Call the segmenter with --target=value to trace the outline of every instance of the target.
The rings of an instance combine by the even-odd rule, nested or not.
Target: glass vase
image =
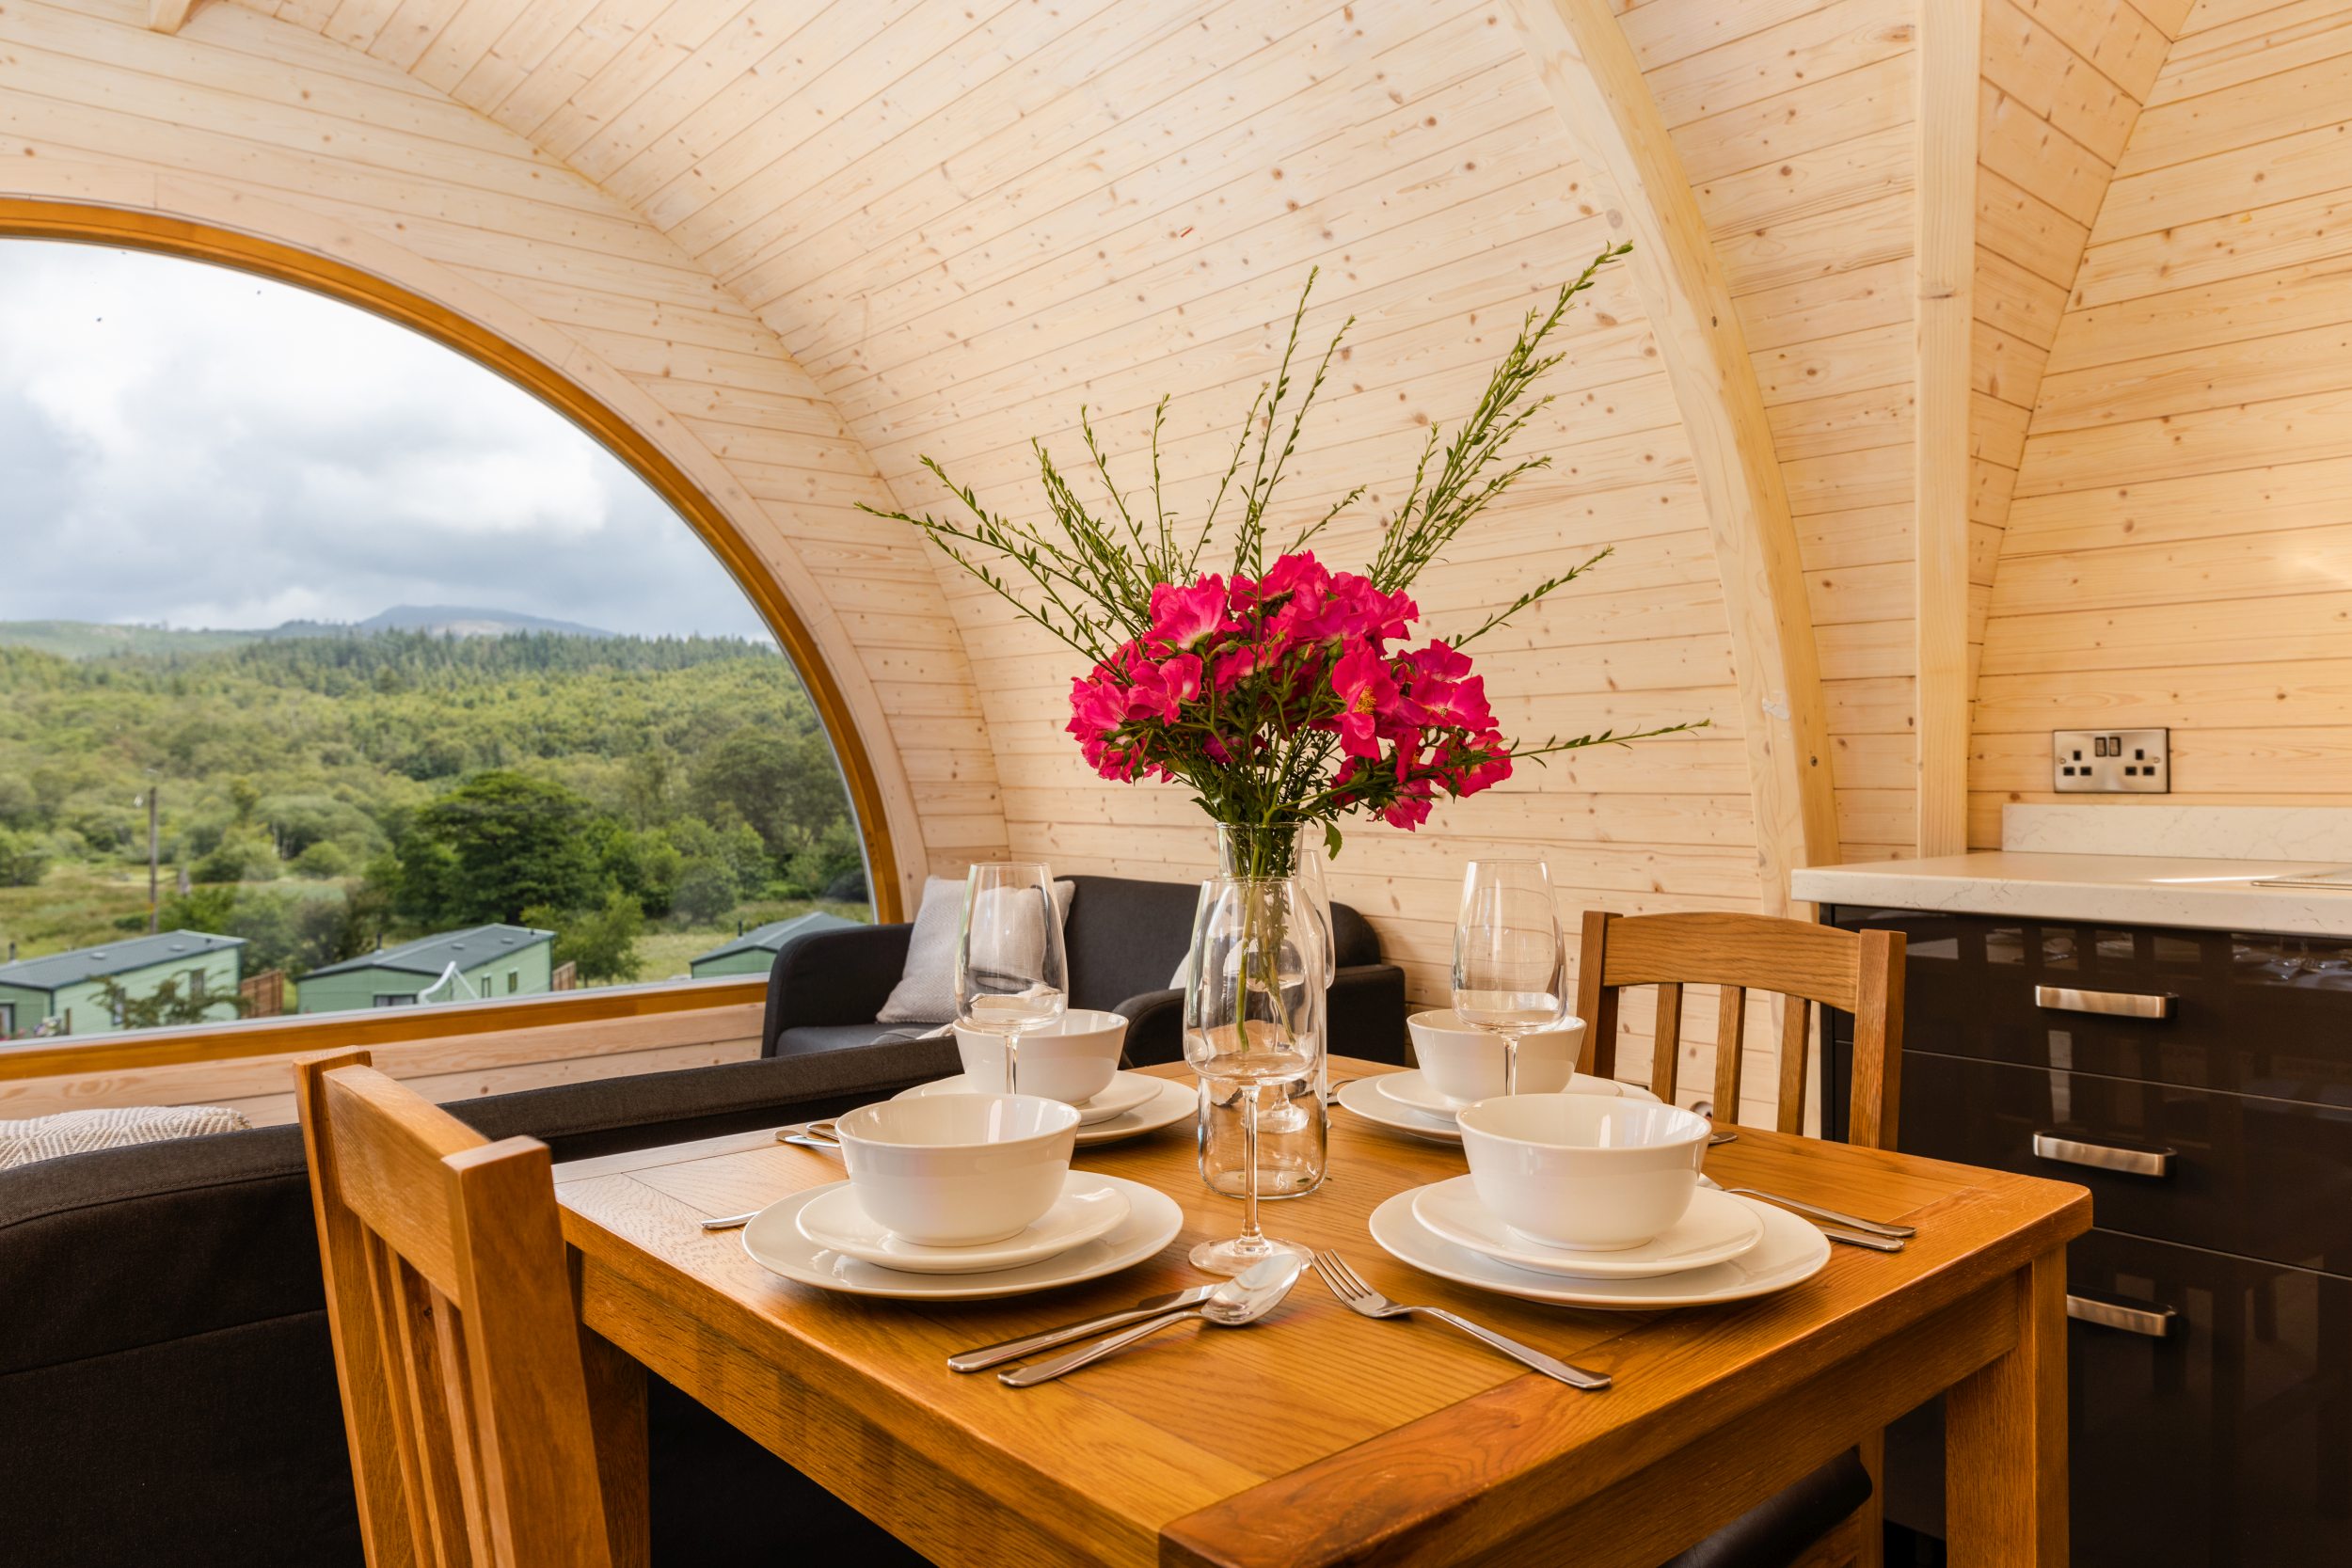
[[[1335,974],[1335,956],[1322,830],[1311,824],[1265,830],[1217,824],[1216,846],[1220,873],[1225,876],[1287,875],[1298,884],[1315,916],[1323,946],[1320,984],[1311,988],[1319,1015],[1317,1028],[1326,1044],[1312,1080],[1286,1084],[1262,1096],[1259,1148],[1259,1189],[1262,1199],[1276,1200],[1304,1196],[1320,1188],[1328,1171],[1328,1073],[1327,991]],[[1239,1196],[1243,1187],[1241,1108],[1237,1095],[1217,1098],[1204,1084],[1199,1135],[1199,1164],[1204,1184],[1224,1196]]]
[[[1186,1060],[1204,1082],[1201,1152],[1223,1148],[1214,1118],[1229,1104],[1239,1113],[1238,1157],[1227,1162],[1247,1208],[1239,1236],[1196,1248],[1191,1260],[1208,1272],[1233,1274],[1276,1252],[1301,1250],[1265,1236],[1258,1224],[1258,1203],[1276,1183],[1267,1180],[1264,1144],[1270,1117],[1296,1117],[1301,1130],[1321,1122],[1299,1108],[1301,1100],[1320,1112],[1322,1100],[1315,1088],[1323,1054],[1322,927],[1303,889],[1291,877],[1219,877],[1203,887],[1187,959],[1184,1006],[1184,1047]]]

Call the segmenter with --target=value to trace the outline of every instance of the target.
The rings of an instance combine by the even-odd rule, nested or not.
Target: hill
[[[21,647],[76,660],[98,658],[120,654],[155,655],[216,652],[261,641],[270,634],[252,630],[197,630],[142,626],[111,625],[64,620],[0,621],[0,646]]]
[[[187,655],[210,653],[272,641],[328,637],[369,636],[389,632],[423,633],[440,637],[501,638],[520,633],[540,633],[600,641],[612,640],[618,635],[596,627],[514,611],[457,606],[402,606],[394,607],[358,623],[291,621],[268,629],[195,628],[49,620],[0,622],[0,646],[24,647],[76,660],[121,655]]]

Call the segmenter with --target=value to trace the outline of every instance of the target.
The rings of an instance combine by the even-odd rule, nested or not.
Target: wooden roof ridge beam
[[[1587,170],[1613,208],[1610,220],[1635,245],[1630,261],[1692,450],[1724,591],[1739,692],[1766,911],[1788,911],[1788,874],[1799,865],[1833,863],[1839,855],[1827,729],[1816,644],[1789,502],[1758,386],[1723,267],[1663,119],[1608,0],[1510,0],[1514,22]]]
[[[1915,208],[1915,638],[1917,732],[1916,848],[1922,857],[1959,854],[1967,848],[1969,719],[1969,504],[1981,40],[1981,0],[1921,0],[1918,16]]]

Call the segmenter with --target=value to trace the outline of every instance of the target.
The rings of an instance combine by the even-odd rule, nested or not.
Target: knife
[[[950,1370],[960,1372],[976,1372],[1165,1313],[1197,1306],[1205,1301],[1216,1287],[1202,1286],[1155,1296],[1137,1303],[1134,1307],[958,1354],[946,1358]]]

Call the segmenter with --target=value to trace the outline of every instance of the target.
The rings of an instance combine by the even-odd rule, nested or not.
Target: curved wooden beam
[[[1634,245],[1630,261],[1692,447],[1723,584],[1739,689],[1766,911],[1787,911],[1788,871],[1837,859],[1838,842],[1818,657],[1789,505],[1759,388],[1720,261],[1656,103],[1607,0],[1509,0],[1515,22],[1590,176],[1611,203],[1610,219]]]
[[[911,918],[910,894],[925,864],[921,831],[886,717],[854,657],[828,659],[824,639],[802,607],[830,617],[820,589],[798,563],[755,543],[730,508],[750,501],[732,475],[675,420],[592,351],[420,255],[320,218],[192,181],[160,181],[145,173],[69,167],[42,159],[38,168],[10,168],[0,187],[0,235],[119,245],[237,268],[326,295],[409,327],[491,370],[549,404],[629,467],[702,537],[768,623],[801,676],[833,744],[863,839],[878,920]],[[868,745],[867,724],[882,744]]]
[[[1967,780],[1970,744],[1968,652],[1970,440],[1982,0],[1922,0],[1918,8],[1916,151],[1915,511],[1916,848],[1921,857],[1961,854],[1967,848]]]

